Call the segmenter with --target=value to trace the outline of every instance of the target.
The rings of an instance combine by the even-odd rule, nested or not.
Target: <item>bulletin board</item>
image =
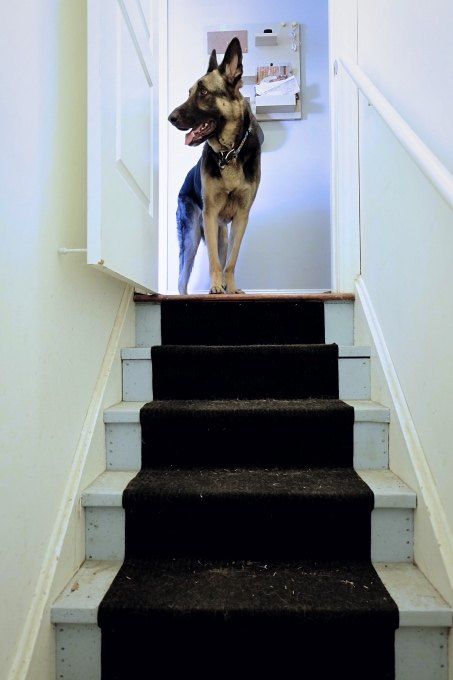
[[[251,108],[258,121],[285,120],[297,120],[303,118],[303,90],[305,83],[302,54],[303,48],[301,41],[301,27],[299,23],[290,21],[280,23],[236,25],[235,26],[223,25],[211,26],[206,28],[206,52],[210,54],[212,46],[219,47],[226,44],[235,36],[239,38],[243,47],[243,65],[244,69],[242,94],[250,103]],[[289,64],[290,68],[298,83],[300,90],[297,96],[292,94],[256,96],[255,87],[257,83],[257,67],[262,66],[278,65]],[[217,50],[219,63],[223,58],[223,54]],[[224,36],[215,34],[219,32],[225,32]],[[267,32],[270,28],[272,33]]]

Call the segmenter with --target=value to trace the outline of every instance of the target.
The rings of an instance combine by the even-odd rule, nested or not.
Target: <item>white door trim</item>
[[[358,63],[358,0],[329,0],[329,63],[331,130],[331,236],[332,292],[355,292],[355,278],[360,274],[360,193],[359,170],[359,96],[356,86],[339,66],[339,55],[345,53],[353,63]]]
[[[165,295],[168,291],[168,158],[169,154],[168,109],[168,63],[169,59],[168,48],[168,0],[152,0],[153,4],[152,22],[153,34],[153,44],[157,45],[158,53],[159,75],[158,73],[159,92],[158,96],[159,106],[158,120],[159,124],[159,166],[157,170],[159,177],[159,246],[158,292]],[[156,16],[157,21],[153,20]]]

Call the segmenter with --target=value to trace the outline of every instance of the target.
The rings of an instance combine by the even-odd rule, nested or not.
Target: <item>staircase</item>
[[[56,677],[66,680],[99,680],[101,676],[101,627],[103,680],[196,673],[199,677],[294,676],[298,666],[301,677],[433,680],[448,680],[447,639],[453,613],[413,563],[413,522],[416,494],[388,469],[389,409],[370,400],[370,349],[353,345],[353,299],[349,296],[326,295],[284,298],[191,298],[157,299],[136,295],[136,347],[123,349],[123,402],[105,411],[106,471],[82,493],[86,522],[86,561],[51,608],[56,632]]]

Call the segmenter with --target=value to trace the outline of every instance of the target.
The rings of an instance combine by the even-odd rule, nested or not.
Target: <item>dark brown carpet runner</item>
[[[394,635],[399,612],[370,563],[370,521],[374,495],[353,470],[353,409],[338,399],[338,348],[324,343],[323,303],[276,300],[260,308],[259,303],[167,302],[163,308],[162,347],[152,348],[154,401],[142,408],[142,469],[122,495],[126,516],[126,561],[100,606],[98,618],[102,631],[102,680],[181,677],[220,678],[262,677],[324,679],[338,677],[378,680],[394,679]]]

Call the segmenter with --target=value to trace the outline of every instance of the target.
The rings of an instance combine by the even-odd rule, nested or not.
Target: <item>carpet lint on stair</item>
[[[346,677],[355,679],[388,680],[394,677],[394,630],[398,623],[398,612],[370,563],[298,561],[285,562],[263,561],[145,560],[127,559],[99,613],[99,622],[102,628],[102,652],[103,678],[119,680],[152,676],[152,668],[164,669],[164,677],[176,677],[174,673],[182,673],[182,677],[223,678],[261,677],[323,679]]]
[[[174,318],[162,337],[173,344],[152,348],[154,401],[141,409],[142,469],[124,491],[126,559],[99,608],[98,620],[102,630],[102,680],[119,680],[154,677],[242,678],[291,677],[325,680],[343,676],[353,680],[394,680],[394,633],[398,623],[398,611],[370,562],[372,493],[352,468],[354,410],[338,399],[338,346],[318,344],[319,327],[306,345],[296,336],[287,317],[285,334],[275,344],[269,327],[278,323],[278,306],[259,324],[256,316],[245,334],[224,333],[228,342],[212,344],[220,338],[206,328],[197,336],[188,313],[181,322],[181,334]],[[209,303],[216,334],[222,327],[222,317],[215,302]],[[303,342],[310,336],[309,327],[304,327]],[[198,311],[191,320],[199,324]]]

